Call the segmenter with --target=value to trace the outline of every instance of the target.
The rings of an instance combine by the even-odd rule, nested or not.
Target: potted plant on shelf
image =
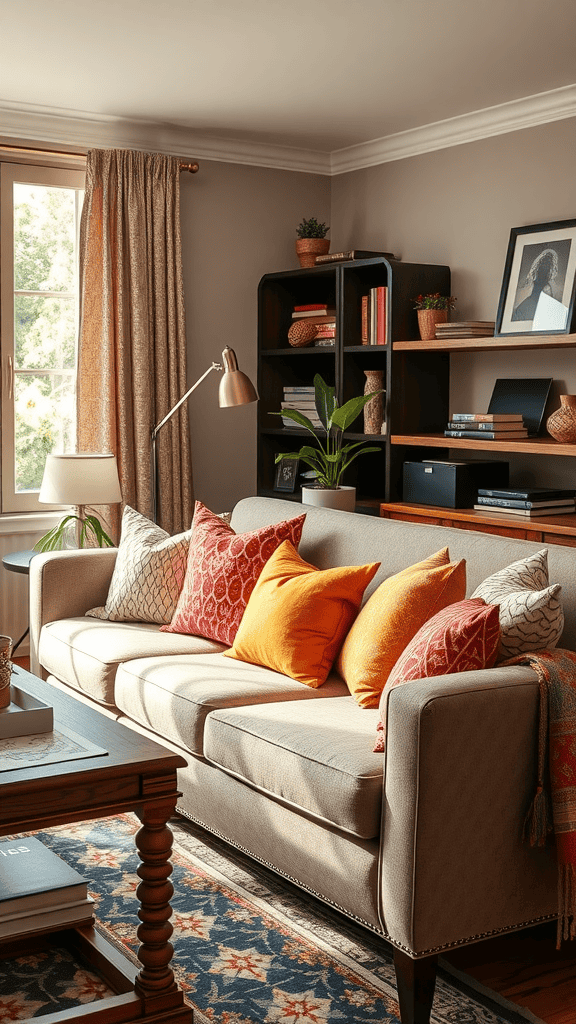
[[[302,502],[354,512],[356,497],[356,488],[341,484],[342,474],[358,455],[382,450],[376,446],[366,446],[364,441],[344,445],[344,433],[359,415],[367,403],[374,398],[374,392],[354,398],[339,407],[335,395],[335,389],[327,385],[320,375],[316,374],[314,381],[316,410],[326,436],[319,436],[309,418],[298,410],[285,408],[272,414],[287,417],[310,432],[314,437],[317,447],[303,446],[299,452],[282,453],[276,456],[276,464],[283,459],[299,459],[311,467],[316,475],[316,483],[302,488]]]
[[[319,223],[315,218],[303,219],[297,229],[296,251],[301,268],[310,268],[315,266],[316,256],[329,253],[330,240],[326,238],[329,228],[325,223]]]
[[[456,298],[451,296],[443,296],[438,293],[432,293],[425,295],[419,295],[413,300],[415,304],[414,308],[418,311],[418,321],[421,340],[434,340],[436,331],[436,323],[447,323],[449,311],[455,306]]]

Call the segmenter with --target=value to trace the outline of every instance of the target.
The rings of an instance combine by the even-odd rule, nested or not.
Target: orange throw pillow
[[[408,644],[425,622],[443,608],[465,598],[466,584],[466,564],[464,559],[457,562],[449,562],[448,550],[445,548],[428,558],[405,569],[384,581],[370,597],[358,615],[342,647],[337,665],[338,670],[358,704],[365,708],[378,707],[381,694],[391,670]]]
[[[376,573],[380,563],[354,567],[342,567],[320,570],[306,562],[300,556],[288,539],[281,544],[265,565],[249,599],[232,647],[225,655],[234,659],[268,667],[314,688],[324,683],[344,638],[357,613],[366,587]]]

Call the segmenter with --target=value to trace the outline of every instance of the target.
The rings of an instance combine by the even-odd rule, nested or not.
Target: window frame
[[[85,190],[85,171],[72,169],[49,163],[43,164],[8,161],[4,162],[0,151],[0,316],[1,398],[1,515],[35,511],[45,511],[61,507],[40,504],[38,500],[39,491],[17,492],[15,484],[15,380],[14,361],[15,357],[14,304],[14,239],[13,188],[15,183],[32,184]]]

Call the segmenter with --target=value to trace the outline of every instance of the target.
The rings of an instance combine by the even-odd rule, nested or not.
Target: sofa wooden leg
[[[418,959],[413,959],[399,949],[394,949],[394,961],[400,1010],[400,1016],[402,1024],[430,1024],[430,1018],[435,986],[438,956],[434,955]]]

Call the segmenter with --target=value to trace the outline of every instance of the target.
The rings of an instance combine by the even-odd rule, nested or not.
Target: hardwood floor
[[[564,942],[560,950],[556,950],[556,922],[551,922],[531,929],[468,946],[443,957],[460,970],[469,974],[485,986],[501,994],[512,1002],[528,1009],[547,1024],[576,1024],[576,942]]]
[[[547,1024],[576,1024],[576,942],[564,942],[560,951],[556,950],[556,924],[552,922],[531,929],[468,946],[444,956],[446,960],[487,987],[499,993],[512,1002],[528,1009]],[[29,657],[16,657],[13,661],[29,671]]]

